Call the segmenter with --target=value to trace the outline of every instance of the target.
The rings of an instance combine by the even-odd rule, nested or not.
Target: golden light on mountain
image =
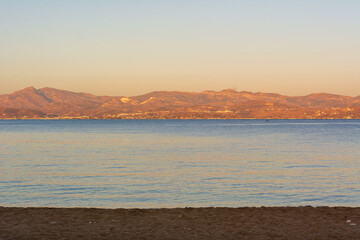
[[[322,93],[316,93],[305,96],[286,96],[274,93],[251,92],[245,91],[238,92],[232,89],[228,89],[220,91],[204,91],[200,93],[190,92],[182,92],[158,91],[132,97],[118,96],[97,96],[90,94],[73,92],[51,88],[37,89],[30,87],[10,94],[0,95],[0,118],[125,118],[129,119],[140,118],[183,118],[187,119],[196,118],[296,118],[304,119],[319,118],[360,118],[360,97],[354,97]]]

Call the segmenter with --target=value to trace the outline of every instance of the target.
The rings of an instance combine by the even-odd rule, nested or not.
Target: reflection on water
[[[261,120],[51,120],[1,120],[0,128],[0,205],[11,206],[58,206],[127,207],[175,207],[194,206],[333,205],[360,206],[360,173],[359,169],[360,151],[360,120],[272,120],[268,122]]]

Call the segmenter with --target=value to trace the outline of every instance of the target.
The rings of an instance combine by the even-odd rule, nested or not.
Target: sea
[[[146,120],[0,120],[0,206],[41,207],[149,208],[182,207],[302,206],[360,206],[360,120]]]

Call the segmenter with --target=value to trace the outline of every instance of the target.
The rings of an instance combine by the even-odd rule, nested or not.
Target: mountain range
[[[165,91],[156,91],[142,95],[129,97],[123,96],[96,96],[91,94],[74,92],[50,88],[35,89],[34,87],[29,87],[22,90],[9,94],[0,95],[0,119],[20,119],[55,118],[113,119],[170,119],[233,118],[243,118],[282,119],[286,118],[309,119],[330,119],[360,118],[360,96],[354,97],[323,93],[315,93],[304,96],[288,96],[272,93],[237,91],[230,89],[219,91],[204,91],[199,93],[191,92]]]

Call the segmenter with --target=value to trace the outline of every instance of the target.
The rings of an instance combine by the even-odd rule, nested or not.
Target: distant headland
[[[157,91],[137,96],[128,97],[124,96],[97,96],[86,93],[80,93],[50,88],[35,89],[34,87],[29,87],[22,90],[9,94],[0,95],[0,119],[360,119],[360,96],[354,97],[324,93],[315,93],[304,96],[288,96],[272,93],[237,91],[230,89],[219,91],[204,91],[199,93],[191,92],[165,91]]]

